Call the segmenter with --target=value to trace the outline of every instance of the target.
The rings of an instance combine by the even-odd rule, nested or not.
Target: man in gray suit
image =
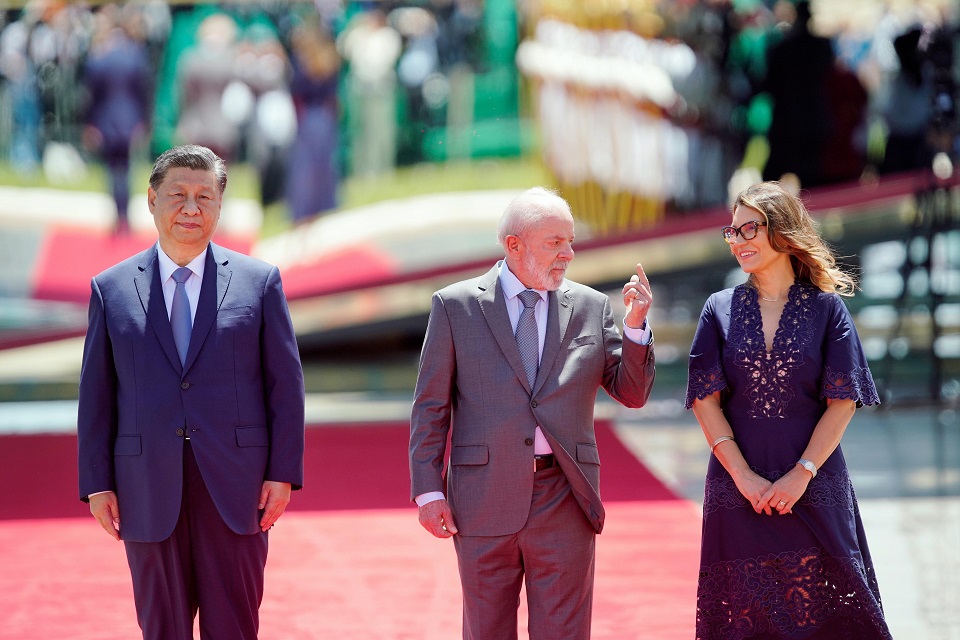
[[[574,222],[567,202],[551,191],[534,187],[514,199],[503,214],[497,234],[506,256],[485,274],[435,292],[423,347],[411,421],[410,458],[413,497],[419,506],[419,522],[437,538],[454,537],[463,591],[463,637],[474,640],[517,639],[517,609],[522,581],[526,578],[530,639],[589,638],[594,577],[595,535],[603,529],[604,512],[599,493],[599,457],[594,430],[594,405],[599,387],[628,407],[641,407],[649,396],[655,374],[652,338],[646,319],[653,295],[641,265],[623,288],[625,341],[616,328],[608,296],[563,278],[573,256]]]

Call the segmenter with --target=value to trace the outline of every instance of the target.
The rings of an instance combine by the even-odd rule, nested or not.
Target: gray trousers
[[[517,533],[504,536],[454,536],[463,593],[463,639],[468,640],[516,640],[521,586],[525,578],[529,616],[528,631],[531,640],[588,640],[590,635],[595,565],[595,533],[577,502],[561,469],[554,467],[536,473],[530,514],[524,527]]]

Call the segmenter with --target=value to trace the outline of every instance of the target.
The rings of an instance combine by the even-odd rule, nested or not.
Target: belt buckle
[[[550,458],[551,458],[552,454],[540,454],[534,456],[533,465],[534,463],[534,473],[536,474],[539,470],[543,470],[548,468],[552,468],[553,464],[551,459],[551,465],[543,468],[538,468],[538,463],[543,462]]]

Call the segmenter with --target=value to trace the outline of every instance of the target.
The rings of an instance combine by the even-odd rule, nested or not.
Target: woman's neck
[[[780,274],[768,275],[751,274],[748,283],[757,290],[759,297],[763,300],[770,302],[778,302],[786,299],[789,293],[791,287],[795,281],[795,276],[792,271]]]

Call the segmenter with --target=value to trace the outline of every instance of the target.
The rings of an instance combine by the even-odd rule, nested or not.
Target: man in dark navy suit
[[[218,222],[227,178],[224,162],[206,147],[188,145],[168,150],[157,159],[150,178],[147,201],[159,232],[159,243],[94,277],[81,375],[78,432],[81,499],[89,501],[92,514],[109,534],[124,541],[132,576],[138,620],[146,640],[191,639],[197,612],[203,640],[257,638],[268,532],[303,481],[304,389],[298,350],[277,268],[209,242]]]

